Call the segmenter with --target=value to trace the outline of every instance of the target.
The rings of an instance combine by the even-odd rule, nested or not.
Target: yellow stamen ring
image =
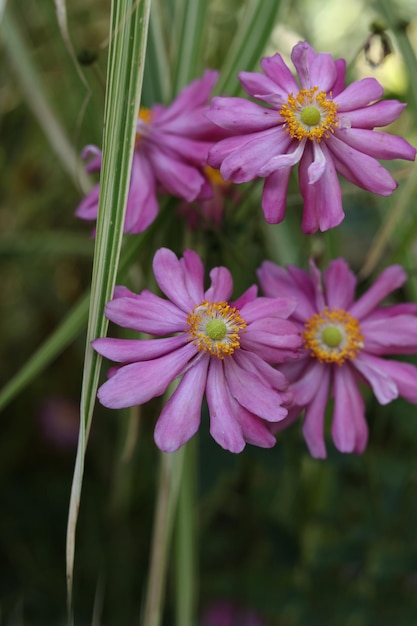
[[[358,320],[349,313],[341,309],[332,309],[330,310],[326,307],[324,311],[313,315],[305,324],[305,331],[303,332],[304,348],[310,351],[312,356],[316,358],[321,362],[334,363],[341,365],[347,360],[354,359],[362,348],[364,347],[363,338]]]
[[[201,352],[206,352],[221,359],[232,354],[236,349],[240,348],[240,333],[246,328],[247,324],[241,317],[238,310],[227,303],[223,301],[219,302],[210,302],[206,300],[200,304],[194,307],[193,311],[188,313],[187,318],[187,331],[189,334],[189,341],[193,342]]]
[[[300,141],[306,137],[310,140],[319,142],[323,137],[327,139],[338,125],[337,110],[338,106],[331,98],[331,93],[329,100],[326,93],[322,91],[318,91],[319,88],[316,86],[310,89],[301,89],[297,95],[291,94],[288,97],[287,103],[283,104],[279,112],[284,121],[284,129],[289,133],[291,137]]]

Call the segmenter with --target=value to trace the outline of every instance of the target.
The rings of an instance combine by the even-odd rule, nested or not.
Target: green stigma
[[[323,329],[321,337],[323,342],[329,347],[335,347],[339,346],[343,338],[342,333],[338,327],[334,326],[328,326]]]
[[[205,333],[211,340],[218,341],[223,340],[227,333],[227,326],[222,320],[218,319],[213,319],[208,321],[205,327]]]
[[[303,108],[300,116],[301,120],[305,125],[310,126],[315,126],[319,124],[321,119],[320,111],[314,106],[309,105]]]

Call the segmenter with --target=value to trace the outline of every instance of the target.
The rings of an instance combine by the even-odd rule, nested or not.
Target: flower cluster
[[[215,267],[210,273],[210,287],[204,288],[204,266],[198,254],[187,249],[180,260],[169,248],[159,248],[152,261],[155,280],[165,298],[144,289],[139,295],[118,286],[104,313],[117,325],[154,336],[146,339],[97,338],[92,345],[98,353],[118,363],[97,393],[101,404],[114,409],[139,405],[164,394],[168,396],[155,427],[155,443],[167,453],[178,449],[198,431],[205,396],[209,414],[211,435],[223,448],[240,453],[247,443],[267,448],[275,445],[277,432],[302,417],[303,433],[311,455],[320,458],[326,457],[325,412],[330,398],[334,400],[331,433],[335,446],[340,452],[362,453],[367,445],[368,431],[361,385],[369,385],[379,403],[385,404],[400,396],[417,404],[417,367],[405,361],[386,359],[388,355],[412,355],[417,353],[417,303],[382,305],[384,299],[404,284],[407,275],[398,264],[385,269],[370,289],[355,300],[356,278],[343,259],[332,260],[322,275],[312,259],[309,272],[291,265],[284,269],[266,260],[257,271],[263,295],[259,297],[256,284],[232,301],[233,279],[226,267]],[[208,103],[218,73],[209,70],[183,90],[170,106],[140,110],[124,232],[137,233],[146,230],[158,212],[157,193],[169,193],[181,200],[180,211],[187,216],[191,229],[200,226],[186,203],[195,202],[205,219],[220,228],[224,197],[237,198],[227,185],[264,179],[262,205],[267,222],[278,223],[284,218],[288,183],[293,166],[298,165],[299,188],[304,201],[302,231],[308,234],[338,226],[344,217],[338,173],[354,185],[380,195],[390,195],[398,184],[377,159],[415,159],[416,151],[405,139],[373,129],[396,121],[405,105],[395,100],[381,100],[383,89],[375,79],[367,78],[345,86],[346,61],[315,51],[306,41],[296,44],[291,55],[298,79],[291,72],[279,54],[261,60],[263,73],[241,72],[238,77],[249,96],[269,106],[241,98],[215,97]],[[96,219],[99,185],[81,203],[76,214],[85,219]],[[86,146],[87,171],[99,171],[102,154],[96,146]]]

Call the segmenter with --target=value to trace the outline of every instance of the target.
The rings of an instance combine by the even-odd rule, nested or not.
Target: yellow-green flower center
[[[291,137],[300,141],[306,137],[310,140],[319,142],[323,137],[327,139],[338,125],[337,108],[337,104],[333,102],[332,98],[316,86],[310,89],[301,89],[297,95],[291,94],[288,97],[287,103],[283,104],[279,112],[284,121],[284,129],[289,133]]]
[[[192,341],[197,347],[199,351],[206,352],[221,359],[232,354],[236,349],[240,348],[240,336],[242,331],[246,328],[247,324],[241,317],[238,310],[227,303],[223,301],[219,302],[204,301],[187,314],[187,331],[189,335],[189,341]]]
[[[359,352],[364,347],[363,338],[358,320],[349,313],[341,309],[332,309],[330,310],[326,307],[324,311],[313,315],[305,324],[305,329],[303,333],[304,345],[305,349],[309,350],[312,356],[316,358],[321,362],[334,363],[341,365],[347,360],[351,360],[355,358]]]

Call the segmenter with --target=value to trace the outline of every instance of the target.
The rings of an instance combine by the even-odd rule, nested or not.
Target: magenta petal
[[[156,197],[156,183],[153,171],[145,157],[140,152],[136,151],[133,158],[131,178],[128,197],[124,227],[124,232],[131,233],[139,233],[144,231],[155,219],[157,215],[159,207]]]
[[[97,218],[98,206],[100,190],[100,184],[96,184],[93,188],[81,201],[78,206],[75,212],[76,217],[89,221],[93,221]]]
[[[333,85],[331,90],[334,98],[336,96],[344,90],[346,81],[346,63],[345,59],[335,59],[335,65],[337,74],[336,79]]]
[[[358,450],[363,451],[366,445],[367,439],[367,428],[365,418],[365,408],[363,399],[358,389],[354,375],[349,366],[346,366],[334,368],[333,393],[335,402],[334,407],[332,427],[332,435],[336,448],[340,451],[346,453],[356,452]]]
[[[288,93],[284,90],[280,89],[278,85],[267,77],[262,74],[254,72],[246,72],[239,72],[238,77],[245,91],[251,96],[278,108],[287,100]]]
[[[248,411],[231,398],[231,403],[234,409],[236,418],[241,427],[244,439],[249,444],[264,448],[271,448],[276,444],[276,440],[263,420]]]
[[[232,396],[243,406],[251,412],[268,421],[278,421],[287,415],[287,410],[281,406],[281,396],[270,387],[266,386],[258,375],[254,373],[249,373],[240,367],[232,357],[224,361],[224,371],[229,389]]]
[[[271,317],[288,318],[294,311],[298,303],[296,298],[281,297],[276,298],[258,297],[256,300],[249,302],[244,306],[240,308],[241,313],[245,320],[248,324],[267,317]]]
[[[407,277],[403,268],[398,265],[393,265],[384,270],[373,284],[351,307],[349,312],[355,317],[360,320],[370,313],[379,305],[381,301],[393,291],[403,285]]]
[[[258,289],[257,285],[253,285],[247,289],[239,298],[230,303],[231,305],[237,309],[240,310],[247,304],[253,301],[257,298]],[[416,307],[417,310],[417,304]]]
[[[310,71],[310,86],[312,87],[318,85],[321,91],[328,92],[330,91],[337,77],[337,72],[335,62],[330,54],[326,53],[319,53],[311,64]]]
[[[323,272],[323,279],[325,287],[326,299],[327,307],[334,308],[348,310],[354,300],[357,280],[354,274],[349,268],[345,260],[340,258],[330,262],[327,270]]]
[[[154,433],[155,442],[160,449],[166,452],[173,452],[186,443],[197,431],[200,425],[202,400],[206,385],[209,357],[204,357],[186,372],[174,393],[165,405],[157,422]]]
[[[99,354],[115,362],[124,363],[149,360],[157,358],[179,348],[187,343],[187,337],[183,334],[174,337],[153,339],[141,339],[137,340],[105,338],[99,338],[92,342],[92,346]]]
[[[383,405],[387,404],[398,397],[398,388],[396,383],[387,370],[384,365],[385,361],[377,356],[373,356],[362,351],[351,363],[362,375],[371,387],[379,403]]]
[[[300,80],[301,88],[308,89],[315,86],[315,85],[311,83],[310,72],[312,64],[317,56],[317,54],[309,43],[305,41],[301,41],[294,46],[291,53],[291,58]]]
[[[324,439],[324,425],[325,411],[328,399],[330,380],[330,367],[322,367],[320,370],[320,377],[315,388],[315,393],[311,401],[307,406],[302,431],[311,455],[315,458],[326,458],[326,449]]]
[[[156,179],[160,182],[166,192],[190,202],[194,200],[199,194],[204,182],[204,178],[198,167],[190,165],[164,152],[160,149],[153,149],[147,148],[147,155],[155,174]]]
[[[245,441],[243,437],[242,429],[234,414],[230,401],[230,393],[227,389],[223,367],[223,361],[213,357],[210,361],[207,381],[206,394],[210,417],[210,432],[213,438],[225,449],[235,453],[241,452],[245,446]]]
[[[162,395],[170,384],[183,370],[188,362],[196,352],[194,344],[188,344],[173,352],[153,360],[129,364],[119,368],[110,379],[101,386],[97,394],[101,403],[108,408],[125,408],[143,404],[152,398]]]
[[[365,78],[352,83],[343,91],[334,97],[334,101],[338,106],[338,112],[339,114],[346,111],[351,111],[364,106],[382,97],[383,93],[383,88],[377,80],[373,78]]]
[[[288,185],[290,177],[292,166],[290,166],[270,174],[265,180],[262,196],[262,207],[266,221],[270,224],[278,224],[284,219],[285,215]]]
[[[184,250],[183,256],[179,261],[181,268],[182,266],[185,286],[191,300],[197,304],[201,302],[205,299],[203,285],[204,287],[204,265],[197,253],[192,250]]]
[[[205,105],[216,82],[218,77],[218,72],[214,70],[206,70],[202,78],[196,79],[186,86],[169,106],[162,109],[158,118],[159,123],[166,123],[171,120],[182,116],[185,111],[189,111]]]
[[[325,375],[323,370],[331,370],[331,365],[321,363],[314,359],[307,356],[306,358],[308,365],[302,372],[300,378],[296,379],[291,385],[291,389],[294,399],[294,403],[298,406],[307,406],[313,399],[321,383],[321,381]]]

